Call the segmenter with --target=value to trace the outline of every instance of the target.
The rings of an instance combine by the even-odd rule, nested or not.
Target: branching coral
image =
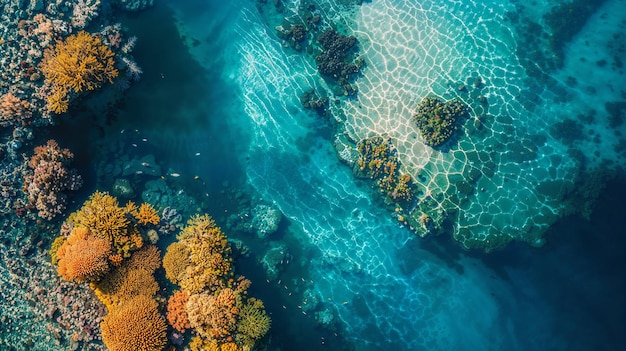
[[[84,31],[68,37],[63,41],[58,41],[53,49],[47,49],[44,53],[44,57],[40,67],[46,81],[52,88],[48,101],[48,109],[56,113],[62,113],[68,110],[68,95],[71,91],[78,93],[87,90],[95,90],[107,81],[112,83],[114,78],[118,76],[118,71],[115,67],[114,53],[108,47],[102,43],[101,39]]]
[[[112,351],[162,351],[167,342],[166,333],[166,324],[163,318],[158,311],[158,303],[150,297],[143,295],[139,295],[112,309],[104,318],[101,324],[103,343]]]
[[[119,207],[118,202],[115,198],[104,192],[96,191],[84,204],[81,209],[71,215],[68,221],[73,223],[75,226],[88,228],[95,236],[108,240],[113,243],[115,251],[125,257],[130,256],[130,251],[137,249],[137,241],[132,241],[129,232],[130,223],[123,208]]]
[[[100,279],[109,272],[110,268],[108,258],[111,252],[111,244],[107,241],[90,235],[87,229],[83,228],[75,228],[67,239],[58,249],[55,256],[58,260],[58,272],[64,279],[78,282],[91,281],[96,281]]]
[[[186,305],[189,299],[189,295],[186,291],[182,290],[177,290],[168,300],[166,317],[168,322],[173,328],[182,333],[191,327],[187,314]]]
[[[168,248],[163,263],[166,270],[166,275],[170,281],[177,283],[191,294],[207,289],[215,291],[226,286],[227,280],[232,273],[232,263],[227,238],[215,224],[214,220],[208,215],[193,217],[178,237],[180,241]]]
[[[77,190],[82,184],[82,178],[72,169],[68,169],[69,164],[73,158],[73,154],[67,149],[61,149],[55,140],[49,140],[46,144],[35,148],[34,153],[28,164],[31,171],[25,176],[25,189],[28,196],[29,203],[37,208],[39,217],[47,219],[52,219],[66,208],[66,196],[64,192],[70,190]]]
[[[240,311],[240,320],[237,325],[237,329],[239,333],[243,334],[247,344],[254,344],[255,341],[261,338],[269,331],[271,322],[270,319],[265,310],[262,301],[254,298],[250,298]]]
[[[137,220],[139,224],[145,225],[150,224],[156,225],[160,222],[160,218],[157,213],[157,212],[151,204],[146,203],[142,203],[137,212],[131,212]]]

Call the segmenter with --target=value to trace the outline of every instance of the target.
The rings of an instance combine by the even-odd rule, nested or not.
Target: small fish
[[[302,314],[304,315],[308,314],[304,311],[302,311]]]
[[[147,142],[148,139],[146,138],[142,138],[143,143],[144,142]]]
[[[285,305],[281,306],[284,308],[282,309],[286,309],[286,306]]]
[[[142,162],[141,165],[145,167],[151,167],[151,165],[147,162]]]
[[[139,170],[135,172],[137,175],[144,174],[142,173],[144,172]]]
[[[269,285],[270,281],[267,279],[266,280],[266,281]]]
[[[288,288],[285,284],[284,288],[287,290],[288,290]]]
[[[348,305],[348,303],[349,302],[345,301],[344,300],[343,305]]]
[[[173,177],[180,177],[180,174],[178,173],[170,173],[169,175]]]
[[[122,134],[125,132],[125,129],[123,129],[119,132]]]
[[[202,154],[200,152],[196,152],[195,155],[195,156],[199,156]]]
[[[196,174],[194,177],[194,180],[198,180],[199,178],[198,174],[197,176]]]
[[[137,147],[137,144],[134,143],[130,145],[134,146],[132,147]]]
[[[291,296],[292,294],[292,292],[291,292],[287,295]]]
[[[300,309],[302,309],[302,306],[300,305],[296,306]]]
[[[278,285],[280,285],[282,281],[283,280],[279,280],[278,283]]]

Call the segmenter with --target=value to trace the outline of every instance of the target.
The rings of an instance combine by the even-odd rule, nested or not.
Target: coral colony
[[[153,5],[153,0],[0,0],[0,301],[0,350],[90,350],[135,351],[189,350],[244,351],[271,349],[272,312],[257,295],[252,281],[242,274],[237,258],[249,257],[251,249],[241,240],[227,237],[232,233],[245,233],[252,241],[267,243],[288,223],[279,206],[236,190],[228,194],[237,204],[231,213],[206,215],[208,193],[198,186],[193,194],[178,187],[183,177],[176,170],[164,170],[155,155],[130,156],[118,150],[115,162],[88,160],[99,164],[95,176],[79,175],[73,151],[64,146],[70,141],[49,138],[47,128],[79,111],[84,102],[98,93],[113,107],[131,84],[139,80],[143,72],[132,56],[137,36],[112,19],[119,13],[145,10]],[[408,69],[392,52],[409,51],[427,41],[409,37],[410,47],[395,48],[400,39],[378,46],[377,39],[392,32],[369,28],[347,25],[333,4],[323,8],[305,0],[287,10],[287,1],[260,1],[253,2],[284,55],[296,55],[309,65],[316,82],[292,94],[316,119],[316,125],[331,130],[337,158],[347,167],[350,179],[364,184],[394,226],[419,237],[447,234],[465,248],[490,252],[516,240],[542,247],[546,230],[562,215],[578,211],[588,215],[605,177],[583,177],[577,168],[583,158],[581,150],[557,153],[552,140],[577,142],[585,138],[576,121],[562,122],[553,139],[528,133],[510,116],[531,104],[528,97],[513,96],[479,73],[444,73],[431,56],[420,57],[420,67]],[[276,283],[289,295],[303,295],[298,314],[314,316],[315,325],[338,337],[342,331],[335,310],[322,308],[321,297],[306,288],[314,283],[301,278],[282,283],[281,273],[294,257],[289,246],[275,243],[257,263],[265,269],[266,284]],[[556,65],[563,65],[564,43],[573,38],[554,17],[594,10],[573,2],[571,11],[558,10],[546,21],[555,31],[548,40],[559,55],[533,66],[527,58],[520,63],[531,77],[542,76]],[[623,103],[606,104],[616,130],[623,124]],[[371,272],[346,259],[342,271],[359,276]],[[499,98],[514,102],[499,114],[494,111]],[[341,8],[356,9],[362,1],[341,1]],[[293,143],[310,148],[308,135]],[[616,147],[616,159],[623,160],[623,151]],[[193,185],[201,184],[201,175],[193,176]],[[571,205],[578,195],[584,205]],[[455,53],[443,53],[445,59],[455,58]],[[301,158],[314,159],[316,150]],[[346,300],[339,307],[352,308]],[[102,180],[114,174],[109,184]],[[566,177],[575,172],[575,181]],[[121,130],[119,134],[140,132]],[[400,22],[411,16],[398,16]]]

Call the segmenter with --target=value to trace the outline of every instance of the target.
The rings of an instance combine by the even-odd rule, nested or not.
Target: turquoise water
[[[624,263],[623,228],[605,219],[619,216],[619,206],[602,207],[592,225],[577,217],[556,224],[550,233],[548,247],[539,250],[522,243],[488,255],[462,250],[450,237],[468,227],[479,239],[494,229],[517,238],[537,228],[543,231],[576,206],[564,200],[563,187],[572,188],[581,173],[599,167],[611,171],[624,166],[624,152],[619,150],[624,124],[613,127],[602,108],[606,102],[623,100],[625,76],[603,45],[588,45],[606,36],[593,29],[605,27],[605,33],[616,33],[625,18],[623,0],[607,1],[589,20],[588,26],[564,48],[563,68],[530,76],[521,45],[536,45],[520,35],[521,24],[546,12],[547,5],[525,6],[511,2],[414,2],[373,0],[348,11],[333,3],[320,3],[321,13],[356,34],[369,61],[358,80],[359,97],[340,102],[345,111],[345,134],[357,139],[377,131],[395,136],[406,167],[425,167],[424,191],[447,193],[456,189],[439,175],[465,175],[465,170],[493,162],[497,176],[480,178],[473,187],[479,190],[453,204],[458,210],[448,235],[420,239],[389,214],[366,182],[358,181],[340,160],[333,145],[333,129],[318,116],[303,109],[298,97],[311,88],[328,89],[311,60],[282,46],[265,14],[251,1],[220,2],[187,0],[156,7],[123,20],[128,29],[140,38],[134,53],[145,74],[95,133],[72,139],[85,172],[96,174],[98,188],[110,186],[114,172],[107,165],[127,165],[148,157],[179,196],[176,205],[185,212],[208,211],[225,227],[230,216],[242,206],[233,194],[239,191],[276,207],[286,216],[277,233],[262,241],[253,234],[232,232],[252,249],[253,255],[243,261],[241,272],[254,278],[253,292],[263,298],[274,320],[271,345],[284,350],[592,350],[623,349],[625,283],[618,269]],[[484,128],[468,129],[452,152],[414,151],[415,140],[405,123],[387,119],[389,115],[401,116],[427,93],[460,98],[471,106],[473,116],[485,116]],[[268,277],[259,262],[266,250],[283,243],[292,255],[282,263],[278,277]],[[558,136],[559,123],[573,115],[573,121],[584,124],[580,133],[600,137]],[[485,89],[464,94],[457,88],[473,76],[485,80]],[[129,175],[138,190],[159,176]],[[599,105],[591,121],[580,116],[592,113],[580,106]],[[91,125],[90,119],[76,119],[74,128]],[[293,14],[294,2],[283,1],[286,14]],[[479,93],[489,100],[488,108],[477,102]],[[560,190],[544,190],[549,182]],[[546,67],[532,56],[540,71]],[[610,43],[623,45],[623,36]],[[589,61],[597,74],[589,74]],[[510,20],[511,12],[523,19]],[[608,65],[595,64],[606,57]],[[480,162],[470,162],[475,152]],[[620,245],[606,245],[616,239]]]

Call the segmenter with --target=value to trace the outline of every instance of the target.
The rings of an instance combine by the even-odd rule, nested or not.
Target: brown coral
[[[234,292],[229,288],[224,288],[216,295],[205,293],[191,295],[187,304],[187,311],[190,324],[198,334],[208,339],[219,340],[224,340],[228,338],[235,329],[236,325],[238,309],[236,307],[236,298]]]
[[[189,295],[186,291],[182,290],[177,290],[168,300],[166,317],[170,325],[179,332],[184,333],[187,329],[191,328],[186,309],[186,305],[189,299]]]
[[[17,97],[10,92],[0,96],[0,127],[5,127],[10,125],[19,126],[26,124],[32,116],[31,106],[28,102]]]
[[[52,219],[66,208],[66,197],[65,192],[69,190],[77,190],[82,184],[82,180],[73,169],[68,169],[69,164],[73,158],[73,154],[67,149],[61,149],[55,140],[49,140],[46,145],[38,146],[34,149],[34,154],[29,161],[28,165],[30,169],[25,178],[25,190],[27,194],[29,203],[37,209],[39,217],[47,219]]]
[[[58,41],[53,49],[46,50],[40,67],[48,85],[52,87],[48,100],[48,110],[57,113],[67,112],[70,92],[78,93],[87,90],[94,90],[101,87],[102,83],[108,82],[112,83],[114,78],[118,76],[118,71],[115,67],[114,54],[107,46],[103,44],[100,38],[81,30],[76,35],[71,35],[63,41]]]
[[[87,229],[83,228],[75,228],[65,242],[61,245],[57,251],[56,256],[58,260],[58,273],[65,279],[79,282],[90,281],[97,281],[110,271],[110,267],[108,263],[108,258],[111,253],[111,244],[107,241],[90,235]]]
[[[117,307],[110,310],[101,323],[102,339],[104,343],[110,351],[161,351],[167,343],[165,321],[158,311],[158,305],[156,301],[149,297],[144,295],[139,295]]]

